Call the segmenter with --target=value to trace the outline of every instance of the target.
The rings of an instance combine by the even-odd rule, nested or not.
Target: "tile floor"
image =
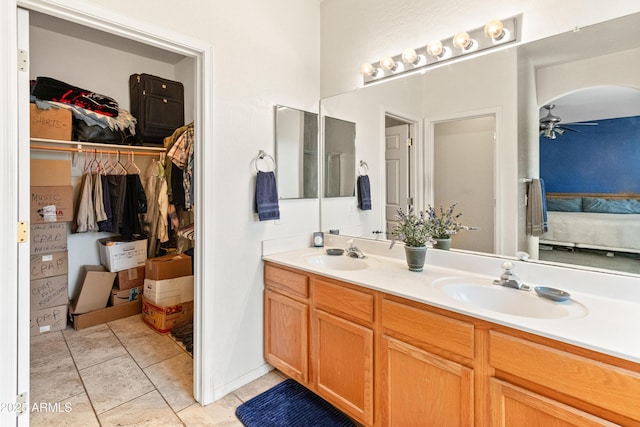
[[[31,405],[45,403],[55,410],[31,412],[30,426],[199,426],[243,426],[235,416],[235,407],[284,380],[283,376],[275,370],[204,408],[192,398],[193,361],[191,355],[179,344],[168,335],[160,335],[144,324],[139,315],[77,331],[72,328],[31,338]]]

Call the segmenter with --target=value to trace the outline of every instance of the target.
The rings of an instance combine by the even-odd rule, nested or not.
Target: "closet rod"
[[[54,151],[59,151],[79,153],[84,153],[93,154],[94,152],[98,154],[122,154],[133,153],[137,156],[157,157],[164,152],[153,152],[137,151],[134,149],[110,150],[104,150],[91,148],[91,149],[84,148],[70,147],[57,147],[51,146],[31,145],[31,149],[37,150]]]

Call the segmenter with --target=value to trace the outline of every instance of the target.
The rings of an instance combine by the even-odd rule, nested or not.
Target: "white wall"
[[[423,46],[430,40],[451,37],[457,32],[481,27],[490,20],[510,17],[522,13],[523,17],[522,41],[527,42],[639,11],[640,3],[636,0],[618,0],[607,3],[605,7],[598,1],[566,0],[560,2],[553,0],[501,0],[489,2],[482,0],[452,1],[432,0],[408,0],[400,1],[378,0],[324,0],[321,5],[322,26],[321,37],[321,94],[325,97],[348,91],[362,86],[362,79],[359,73],[361,63],[378,61],[382,56],[399,54],[406,48]]]
[[[563,95],[586,88],[597,86],[618,86],[640,88],[640,75],[637,70],[640,69],[640,49],[632,49],[599,56],[569,63],[541,68],[536,71],[537,105],[543,105]]]

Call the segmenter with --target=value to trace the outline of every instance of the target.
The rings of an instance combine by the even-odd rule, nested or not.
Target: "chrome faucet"
[[[366,256],[356,247],[354,242],[352,241],[354,240],[349,240],[349,248],[346,249],[345,254],[346,255],[350,257],[362,259]]]
[[[499,280],[494,280],[494,284],[511,288],[522,290],[530,290],[530,287],[521,282],[519,278],[513,271],[513,263],[507,261],[502,264],[503,271]]]

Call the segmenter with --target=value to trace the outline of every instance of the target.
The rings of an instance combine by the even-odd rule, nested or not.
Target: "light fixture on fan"
[[[432,40],[425,46],[407,49],[400,54],[393,56],[385,56],[377,63],[364,63],[359,70],[363,77],[364,84],[403,74],[408,74],[445,61],[488,49],[494,49],[506,44],[517,41],[520,15],[514,17],[502,20],[492,20],[484,26],[468,31],[457,32],[455,36],[439,40]]]
[[[563,135],[566,131],[575,132],[580,132],[576,129],[574,129],[570,126],[594,126],[598,124],[596,123],[577,122],[565,124],[561,124],[561,118],[553,114],[552,111],[556,106],[555,104],[548,104],[541,107],[547,111],[546,115],[540,118],[539,124],[540,136],[545,138],[554,140],[559,135]]]

